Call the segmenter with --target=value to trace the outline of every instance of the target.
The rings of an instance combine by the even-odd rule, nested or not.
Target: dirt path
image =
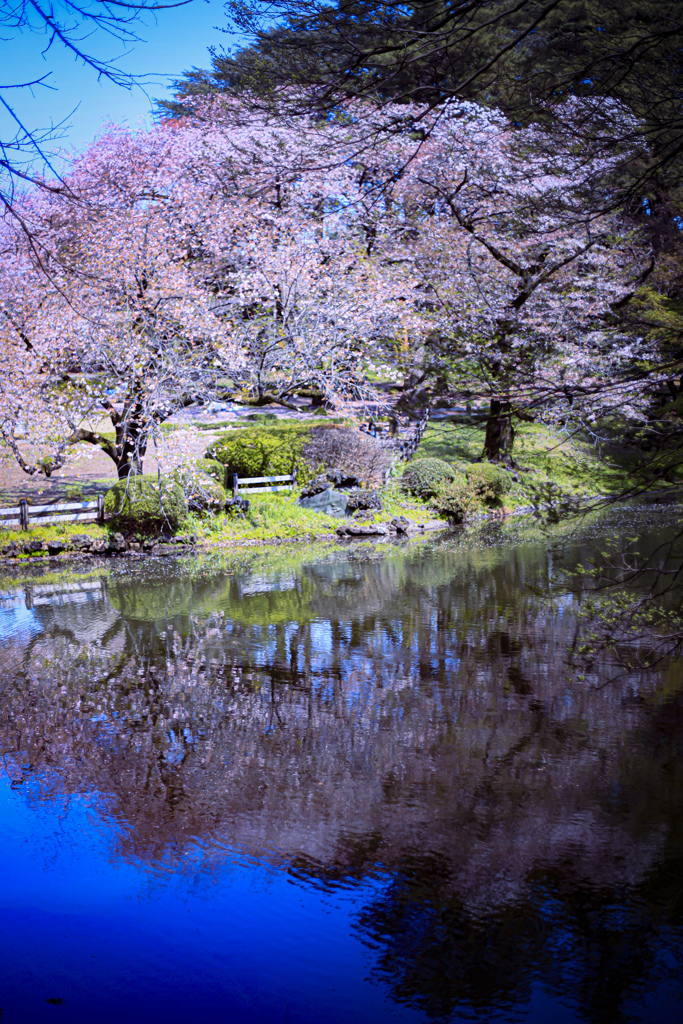
[[[15,462],[0,461],[0,506],[12,505],[21,499],[27,500],[32,504],[46,504],[63,499],[88,500],[109,489],[117,479],[116,469],[111,459],[99,450],[88,446],[86,458],[74,458],[68,461],[62,470],[57,471],[48,479],[43,474],[31,476],[26,475]],[[191,455],[197,458],[203,456],[208,446],[218,435],[208,431],[202,431],[195,444],[191,446]],[[157,473],[158,463],[152,452],[144,460],[144,472],[153,474]]]

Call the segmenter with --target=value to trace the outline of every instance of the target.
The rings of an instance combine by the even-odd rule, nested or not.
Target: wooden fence
[[[247,493],[260,493],[294,489],[297,484],[297,473],[296,468],[292,474],[249,478],[241,478],[236,474],[229,474],[229,485],[232,489],[234,497]]]
[[[412,433],[408,438],[400,439],[393,439],[385,444],[386,446],[395,451],[400,459],[408,460],[414,455],[426,431],[430,417],[430,411],[428,408],[422,418],[416,425]]]
[[[0,508],[0,529],[18,525],[23,530],[59,522],[96,521],[102,523],[104,519],[104,495],[99,495],[96,500],[84,502],[67,502],[38,506],[29,505],[27,501],[23,500],[15,507],[7,508]]]

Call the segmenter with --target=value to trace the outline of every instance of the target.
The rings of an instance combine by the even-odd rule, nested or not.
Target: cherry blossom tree
[[[5,364],[9,372],[3,384],[0,429],[4,441],[27,473],[62,465],[70,447],[81,441],[102,449],[114,462],[119,476],[140,471],[148,444],[159,436],[161,423],[175,412],[215,389],[220,365],[236,357],[222,322],[188,255],[182,209],[159,187],[158,176],[169,152],[166,140],[159,134],[135,136],[113,130],[76,164],[68,180],[69,194],[36,193],[27,200],[21,215],[31,227],[30,239],[6,221],[2,263]],[[116,437],[113,441],[96,430],[103,413],[109,416]]]
[[[373,250],[377,262],[401,268],[423,314],[423,327],[415,337],[424,347],[425,363],[447,391],[469,390],[490,400],[484,456],[497,462],[511,449],[514,435],[510,413],[516,408],[539,407],[557,424],[577,415],[594,420],[620,410],[640,416],[653,382],[643,380],[643,361],[654,358],[656,345],[619,333],[614,310],[627,301],[653,266],[646,238],[603,200],[606,182],[615,178],[628,155],[620,151],[606,158],[598,141],[593,152],[584,143],[579,147],[565,126],[571,123],[571,111],[564,111],[555,134],[510,125],[502,114],[470,103],[450,103],[436,110],[406,113],[407,130],[389,135],[371,174],[383,198],[374,205]],[[615,105],[612,114],[616,121],[629,116]],[[393,125],[400,114],[390,108],[385,114]],[[419,120],[423,134],[416,139],[413,127]],[[575,117],[586,117],[576,102]]]
[[[235,100],[197,100],[194,118],[161,124],[151,132],[108,131],[72,168],[68,193],[29,196],[22,215],[31,225],[30,243],[5,223],[2,250],[4,337],[8,371],[2,387],[2,437],[28,473],[39,465],[22,454],[32,448],[57,466],[78,441],[101,447],[115,461],[119,475],[140,471],[148,444],[158,438],[161,423],[184,406],[223,393],[287,403],[298,389],[314,388],[340,409],[348,398],[374,397],[366,371],[378,362],[395,363],[397,347],[411,348],[452,394],[465,388],[491,399],[485,455],[496,461],[512,444],[512,410],[537,405],[558,422],[582,410],[595,417],[616,406],[637,411],[645,389],[634,370],[652,353],[653,339],[634,343],[617,335],[609,318],[646,272],[648,248],[631,226],[595,200],[624,158],[576,148],[570,132],[554,136],[512,126],[497,112],[466,103],[406,112],[401,130],[401,111],[351,104],[327,121],[254,112]],[[103,409],[112,420],[115,442],[96,432]]]
[[[360,252],[354,227],[355,207],[349,189],[354,177],[338,163],[336,176],[322,170],[320,158],[327,133],[322,129],[239,122],[225,115],[197,125],[166,125],[139,135],[112,128],[77,162],[67,180],[69,193],[38,193],[27,198],[21,216],[31,229],[28,235],[5,221],[2,251],[4,342],[11,371],[3,387],[1,431],[5,444],[28,473],[61,465],[74,444],[84,442],[102,449],[115,463],[120,477],[140,470],[150,440],[158,442],[161,423],[183,407],[222,393],[245,393],[281,402],[301,387],[316,387],[332,405],[369,392],[362,375],[368,344],[392,328],[392,313],[379,297],[378,271]],[[104,411],[110,417],[116,440],[103,436],[95,426]]]
[[[579,145],[571,127],[592,117],[588,101],[565,103],[554,133],[511,125],[502,113],[471,103],[449,103],[437,108],[397,106],[376,110],[365,103],[348,103],[332,121],[248,113],[237,101],[197,100],[192,123],[228,147],[233,186],[243,191],[246,174],[249,195],[269,204],[275,235],[250,246],[251,262],[240,266],[240,287],[272,288],[271,298],[255,308],[275,317],[276,331],[265,330],[261,316],[247,317],[246,333],[266,341],[262,356],[289,350],[277,332],[288,315],[312,302],[317,316],[333,307],[323,283],[331,280],[353,306],[352,328],[368,362],[410,362],[411,375],[451,393],[468,390],[489,400],[491,409],[485,447],[486,458],[504,458],[514,439],[511,415],[514,409],[535,407],[556,424],[595,421],[616,411],[641,416],[653,383],[641,373],[645,361],[654,358],[656,345],[618,331],[614,311],[628,299],[653,266],[646,237],[603,197],[632,154],[623,148],[606,155],[599,135],[591,149],[581,132]],[[323,243],[315,257],[316,285],[308,275],[291,306],[282,299],[294,277],[274,265],[284,252],[286,268],[303,266],[282,247],[284,238],[310,239],[317,228]],[[623,137],[631,115],[615,103],[600,117],[610,117]]]

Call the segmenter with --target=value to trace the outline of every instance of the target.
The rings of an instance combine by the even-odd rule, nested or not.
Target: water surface
[[[326,1022],[525,1021],[679,1021],[683,957],[683,673],[680,662],[665,659],[654,669],[623,667],[644,653],[642,640],[581,664],[582,596],[564,586],[567,576],[626,533],[639,534],[641,547],[657,545],[679,521],[679,509],[650,505],[563,530],[551,538],[514,526],[413,544],[276,550],[172,561],[160,559],[4,581],[0,609],[0,1005],[4,1021]]]

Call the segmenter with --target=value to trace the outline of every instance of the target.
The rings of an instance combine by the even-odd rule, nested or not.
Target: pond
[[[581,644],[590,623],[574,576],[621,537],[638,534],[640,548],[655,547],[680,521],[680,507],[653,505],[618,509],[547,536],[519,522],[409,543],[285,548],[71,568],[61,573],[27,570],[21,579],[4,579],[0,599],[0,1004],[3,1022],[281,1022],[286,1024],[454,1021],[557,1022],[680,1021],[683,990],[683,667],[671,658],[644,669],[643,638],[582,660]]]

